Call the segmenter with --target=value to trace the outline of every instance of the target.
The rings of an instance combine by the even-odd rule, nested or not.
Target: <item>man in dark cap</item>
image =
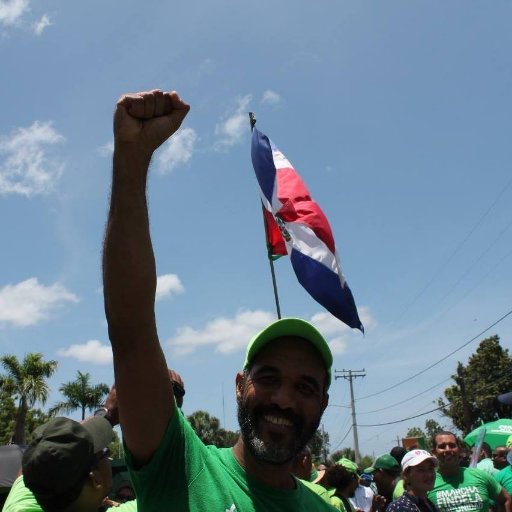
[[[103,417],[94,417],[82,423],[59,417],[51,420],[35,430],[31,444],[27,448],[22,459],[22,475],[15,482],[4,507],[4,512],[38,509],[37,504],[45,512],[67,511],[72,512],[95,512],[102,504],[112,485],[112,477],[108,446],[113,438],[112,425]]]
[[[376,501],[380,510],[385,510],[392,500],[394,489],[400,473],[400,466],[396,459],[391,454],[384,454],[376,458],[372,466],[364,470],[365,473],[372,474],[378,493]]]

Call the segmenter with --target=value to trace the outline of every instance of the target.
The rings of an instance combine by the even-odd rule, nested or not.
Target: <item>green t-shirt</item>
[[[305,480],[300,479],[301,483],[302,483],[311,490],[317,494],[325,501],[330,504],[331,503],[329,493],[329,491],[321,485]]]
[[[328,490],[328,495],[330,500],[330,504],[337,510],[342,512],[346,512],[345,509],[344,505],[342,501],[339,497],[335,495],[337,489],[333,488]]]
[[[126,460],[137,496],[139,512],[152,512],[159,510],[186,512],[286,512],[320,512],[333,510],[322,498],[313,492],[298,480],[296,489],[290,490],[275,489],[261,484],[248,475],[235,458],[231,448],[218,448],[214,446],[205,446],[197,436],[180,411],[176,411],[168,426],[160,445],[148,464],[140,469],[134,470],[132,457],[127,449]]]
[[[41,512],[43,510],[30,490],[26,487],[22,476],[19,476],[13,484],[3,508],[1,512]],[[137,502],[133,500],[111,509],[120,512],[137,512]]]
[[[488,512],[491,500],[495,500],[502,488],[495,479],[487,473],[475,468],[460,468],[458,475],[444,479],[438,472],[433,490],[428,493],[428,497],[439,508],[440,512]]]
[[[31,491],[25,486],[22,475],[15,480],[2,510],[2,512],[41,512],[42,510],[41,506],[39,505]]]
[[[495,476],[496,481],[505,488],[505,490],[509,492],[509,494],[512,493],[512,466],[508,466],[498,472]]]
[[[395,501],[399,499],[404,493],[405,489],[404,488],[404,483],[403,479],[399,479],[396,484],[393,491],[392,500]]]

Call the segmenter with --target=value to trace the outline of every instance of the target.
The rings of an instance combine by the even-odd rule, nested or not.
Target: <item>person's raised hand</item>
[[[176,92],[163,92],[159,90],[153,90],[144,92],[123,95],[117,103],[114,118],[114,136],[116,144],[133,144],[150,156],[157,148],[179,129],[183,120],[190,109],[189,105],[180,99]]]

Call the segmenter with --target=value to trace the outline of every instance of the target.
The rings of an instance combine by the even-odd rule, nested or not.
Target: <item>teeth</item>
[[[282,426],[286,426],[290,427],[293,425],[292,422],[284,418],[280,417],[268,415],[264,417],[265,420],[273,424]]]

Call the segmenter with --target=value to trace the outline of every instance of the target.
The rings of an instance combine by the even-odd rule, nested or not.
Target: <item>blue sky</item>
[[[113,107],[121,93],[155,88],[176,89],[193,107],[179,134],[154,157],[149,188],[150,215],[159,275],[157,310],[160,338],[170,366],[181,372],[186,384],[185,414],[202,408],[219,417],[226,428],[237,429],[233,381],[249,337],[276,315],[265,251],[258,190],[250,159],[249,109],[256,113],[258,128],[269,136],[295,166],[330,220],[344,269],[366,328],[365,337],[329,316],[300,287],[286,258],[275,263],[283,315],[311,319],[332,343],[336,369],[366,369],[366,377],[354,382],[359,424],[375,425],[410,417],[433,409],[459,359],[465,362],[484,336],[415,379],[384,393],[374,394],[426,368],[478,334],[512,309],[512,186],[511,182],[512,46],[511,2],[424,1],[210,2],[75,2],[0,0],[0,38],[2,117],[0,125],[0,229],[2,237],[0,276],[0,353],[24,354],[34,350],[60,362],[48,405],[61,399],[57,387],[75,376],[77,370],[90,372],[94,381],[112,382],[112,366],[101,295],[100,254],[110,186]],[[340,378],[331,387],[331,402],[323,421],[334,449],[351,445],[348,384]],[[436,413],[393,425],[359,428],[360,452],[376,455],[389,450],[411,425],[421,425]],[[511,315],[486,334],[500,334],[504,347],[510,347],[512,319]]]

